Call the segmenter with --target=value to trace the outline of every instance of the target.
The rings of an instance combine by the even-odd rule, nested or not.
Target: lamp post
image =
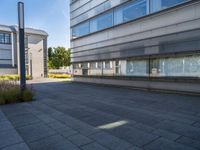
[[[24,34],[24,3],[22,2],[18,2],[18,24],[19,40],[19,52],[20,56],[19,54],[20,62],[20,86],[21,90],[24,90],[26,87],[26,77],[25,62],[25,49]]]
[[[32,65],[32,53],[30,53],[30,75],[31,81],[33,78]]]

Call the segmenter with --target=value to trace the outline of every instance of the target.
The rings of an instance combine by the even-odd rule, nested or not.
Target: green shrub
[[[0,105],[2,105],[6,103],[2,96],[0,94]]]
[[[67,74],[49,74],[48,77],[51,78],[57,78],[64,79],[71,78],[71,75]]]
[[[32,100],[34,95],[32,91],[27,89],[23,91],[23,99],[22,97],[23,101],[28,102],[26,101],[31,101]]]
[[[0,80],[5,80],[18,81],[20,78],[20,76],[16,74],[13,74],[9,75],[0,75]],[[30,80],[30,76],[28,74],[26,77],[26,80]]]
[[[11,81],[2,80],[1,82],[0,80],[0,104],[7,104],[19,102],[30,101],[32,100],[34,95],[33,94],[33,93],[31,89],[27,89],[22,92],[21,91],[19,85],[18,86],[17,82]]]
[[[21,93],[20,88],[14,88],[12,89],[6,90],[1,94],[4,96],[2,96],[6,104],[12,103],[19,102],[21,97]]]

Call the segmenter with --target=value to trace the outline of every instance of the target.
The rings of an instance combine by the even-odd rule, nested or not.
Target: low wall
[[[74,76],[73,81],[78,82],[92,83],[99,84],[111,85],[120,86],[125,86],[129,87],[146,89],[150,90],[154,90],[165,91],[182,93],[193,94],[200,94],[200,80],[189,80],[187,81],[183,79],[182,80],[176,79],[169,79],[171,80],[165,79],[136,79],[126,80],[120,79],[102,78],[104,77],[99,78],[91,77],[75,77]]]

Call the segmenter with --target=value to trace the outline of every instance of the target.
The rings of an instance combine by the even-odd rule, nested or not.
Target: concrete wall
[[[82,75],[83,73],[82,74],[82,69],[73,69],[73,74],[76,75]]]
[[[90,69],[88,74],[91,75],[102,75],[102,69]]]
[[[11,74],[17,74],[17,68],[0,68],[0,75]]]
[[[32,53],[32,68],[33,78],[39,78],[44,77],[44,54],[43,49],[44,51],[43,46],[43,38],[37,35],[30,35],[28,38],[28,39],[30,43],[28,44],[29,50],[29,61],[30,59],[30,53]],[[30,66],[30,62],[29,65]],[[30,67],[28,68],[30,69]],[[28,71],[30,72],[30,70]]]
[[[166,81],[154,81],[136,80],[138,79],[132,80],[119,80],[111,79],[93,78],[76,77],[72,79],[74,80],[72,81],[79,82],[92,83],[109,85],[122,86],[126,86],[135,88],[139,88],[153,90],[157,90],[170,91],[177,92],[190,93],[200,94],[200,84],[197,82],[187,83],[183,81],[182,82],[178,82],[170,81],[172,82]]]
[[[72,41],[72,61],[75,62],[94,60],[108,59],[125,57],[130,56],[159,54],[163,52],[160,51],[165,51],[162,53],[167,53],[180,52],[180,50],[171,50],[170,45],[176,41],[182,44],[185,44],[187,40],[187,45],[192,46],[192,45],[199,46],[198,44],[200,40],[200,2],[198,2],[185,5],[181,6],[158,13],[139,19],[135,21],[118,26],[93,34]],[[162,44],[166,44],[170,43],[167,48],[163,49]],[[197,43],[191,44],[189,42],[195,41],[199,40]],[[186,52],[194,48],[187,47]],[[181,46],[181,48],[186,46]]]

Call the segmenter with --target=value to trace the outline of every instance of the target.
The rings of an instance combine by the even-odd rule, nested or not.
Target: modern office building
[[[45,31],[28,28],[26,28],[25,31],[25,52],[26,70],[26,74],[31,76],[34,78],[46,77],[48,72],[47,67],[47,39],[48,35]],[[0,25],[0,74],[17,74],[20,72],[19,69],[19,45],[18,34],[18,30],[17,26],[10,26]]]
[[[70,9],[71,7],[71,39],[72,57],[74,81],[107,84],[119,85],[150,89],[200,93],[200,0],[71,0]]]

